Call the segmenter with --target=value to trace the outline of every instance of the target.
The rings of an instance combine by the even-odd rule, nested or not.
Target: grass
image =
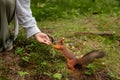
[[[66,46],[77,56],[82,55],[92,50],[101,49],[103,49],[106,53],[107,56],[103,59],[104,65],[104,69],[105,67],[108,71],[109,69],[109,75],[113,77],[115,77],[119,80],[120,76],[120,69],[119,71],[120,63],[120,51],[119,53],[120,47],[120,39],[117,37],[116,36],[120,36],[120,31],[119,33],[120,27],[120,16],[105,15],[101,14],[102,15],[95,15],[87,16],[82,16],[78,18],[70,20],[65,20],[53,21],[45,20],[47,21],[38,22],[38,25],[42,31],[46,33],[50,33],[52,35],[56,38],[60,39],[63,37],[65,38]],[[28,75],[40,74],[45,74],[49,76],[54,80],[56,80],[56,78],[60,80],[61,78],[61,76],[65,78],[66,76],[67,78],[70,73],[66,66],[66,61],[59,51],[57,51],[50,46],[38,43],[32,36],[30,39],[26,39],[25,35],[24,34],[23,29],[20,29],[20,33],[15,43],[15,49],[14,56],[20,56],[20,62],[17,62],[18,66],[20,67],[17,72],[24,72],[28,73]],[[80,32],[110,32],[108,31],[116,33],[115,34],[115,36],[107,36],[91,35],[75,35],[75,33]],[[90,74],[92,70],[93,72],[95,67],[96,70],[96,64],[95,64],[87,66],[91,69],[91,70],[86,73]],[[7,69],[4,65],[4,63],[3,62],[0,66],[0,73],[2,68]],[[7,75],[1,75],[0,77],[1,79],[5,77],[3,76],[7,76],[10,74],[5,74]],[[0,63],[4,60],[0,58]],[[98,61],[97,65],[99,63]]]
[[[42,27],[43,28],[51,32],[51,34],[60,39],[63,37],[65,37],[67,47],[71,50],[73,51],[76,56],[86,53],[92,50],[99,49],[104,49],[107,55],[105,59],[105,63],[107,68],[110,72],[114,74],[114,77],[119,76],[120,76],[120,69],[119,71],[120,63],[120,54],[119,49],[120,51],[120,45],[119,38],[116,38],[116,36],[119,36],[120,38],[120,16],[105,15],[101,14],[103,15],[92,15],[87,17],[83,17],[72,20],[53,21],[45,21],[38,24],[42,31]],[[74,36],[74,32],[75,33],[77,32],[111,32],[115,33],[115,36],[108,36],[90,35],[80,35]],[[73,47],[72,48],[68,45],[72,44]],[[70,37],[71,36],[73,37]]]

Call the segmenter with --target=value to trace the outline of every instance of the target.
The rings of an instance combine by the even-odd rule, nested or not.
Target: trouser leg
[[[0,0],[0,47],[4,49],[5,49],[10,45],[8,44],[10,40],[9,41],[10,37],[10,33],[9,29],[10,27],[9,26],[10,22],[13,18],[15,9],[15,0]]]

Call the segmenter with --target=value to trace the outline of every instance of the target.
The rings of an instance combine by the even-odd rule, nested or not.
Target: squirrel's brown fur
[[[102,58],[106,55],[105,54],[102,50],[94,50],[86,54],[82,57],[79,59],[76,58],[76,56],[74,56],[72,52],[69,51],[66,47],[64,43],[64,38],[56,44],[52,44],[52,46],[56,49],[61,51],[61,52],[67,60],[67,64],[68,68],[74,72],[75,69],[80,68],[85,65],[89,65],[88,64],[93,62],[95,59]]]

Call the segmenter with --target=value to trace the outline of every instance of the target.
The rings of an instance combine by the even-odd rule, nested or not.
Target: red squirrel
[[[104,51],[100,50],[94,50],[86,54],[82,57],[79,59],[76,58],[76,56],[74,56],[74,54],[67,49],[64,42],[64,37],[63,39],[55,44],[51,44],[54,48],[61,51],[61,52],[67,60],[67,65],[70,70],[74,72],[75,70],[81,68],[83,66],[93,62],[94,60],[99,58],[103,58],[105,55]]]

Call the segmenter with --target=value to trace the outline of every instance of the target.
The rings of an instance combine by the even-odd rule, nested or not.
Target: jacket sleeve
[[[36,22],[35,18],[32,16],[32,12],[30,8],[30,0],[16,0],[16,15],[18,19],[18,23],[23,26],[23,27],[25,30],[27,37],[28,38],[39,32],[40,32],[40,30],[37,25]]]

